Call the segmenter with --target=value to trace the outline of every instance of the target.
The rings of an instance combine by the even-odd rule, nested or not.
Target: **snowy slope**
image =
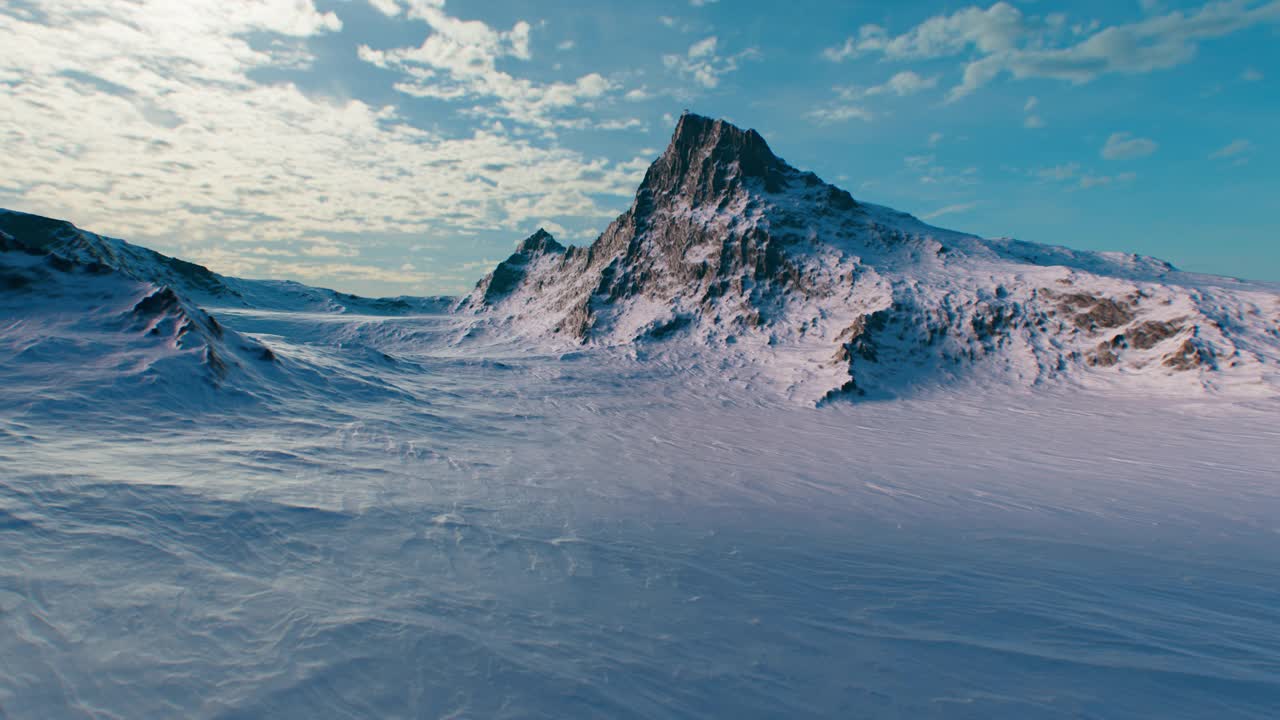
[[[0,231],[0,363],[4,368],[6,406],[25,407],[45,401],[117,402],[143,391],[158,390],[171,401],[194,403],[218,389],[244,387],[270,381],[281,374],[275,354],[261,342],[229,329],[169,288],[143,281],[95,261],[84,262],[22,244]]]
[[[801,400],[888,394],[959,381],[1030,386],[1062,382],[1091,386],[1126,384],[1179,393],[1206,389],[1269,395],[1277,388],[1280,364],[1280,292],[1274,286],[1182,273],[1163,261],[1131,255],[1077,251],[1005,239],[992,240],[932,227],[905,213],[865,203],[776,157],[757,133],[686,113],[665,152],[649,169],[632,206],[589,247],[564,247],[542,231],[527,239],[459,305],[482,319],[471,334],[508,333],[560,343],[632,347],[637,353],[688,356],[691,362],[718,362],[734,373],[767,379]]]

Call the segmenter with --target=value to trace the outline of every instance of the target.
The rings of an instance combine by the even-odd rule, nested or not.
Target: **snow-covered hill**
[[[759,133],[688,113],[681,118],[668,148],[648,171],[632,205],[589,247],[563,247],[543,230],[524,241],[459,306],[480,316],[475,335],[488,330],[575,344],[627,346],[639,353],[707,358],[706,348],[726,370],[777,382],[799,399],[821,399],[850,394],[896,394],[922,386],[974,380],[1025,386],[1062,381],[1090,385],[1123,381],[1180,392],[1200,388],[1273,394],[1280,368],[1280,292],[1273,286],[1180,272],[1164,261],[1131,255],[1077,251],[1006,239],[991,240],[930,226],[907,214],[864,202],[775,156]]]
[[[250,280],[222,276],[200,266],[122,241],[83,231],[68,222],[0,209],[0,361],[1,403],[12,407],[48,409],[54,405],[71,412],[102,403],[139,408],[143,413],[162,408],[203,408],[235,398],[325,397],[345,389],[383,397],[396,391],[369,366],[385,363],[385,354],[360,346],[339,348],[339,363],[294,338],[288,341],[251,326],[240,332],[217,319],[247,310],[290,315],[390,318],[441,311],[455,301],[451,298],[403,298],[369,299],[291,282]]]
[[[366,298],[290,281],[245,279],[223,276],[199,265],[120,240],[85,231],[66,221],[0,208],[0,232],[19,245],[82,263],[104,265],[134,279],[170,288],[187,300],[208,307],[235,307],[314,312],[348,312],[378,314],[398,314],[418,312],[436,312],[449,306],[453,299],[445,297],[410,297]]]
[[[228,328],[168,286],[148,282],[80,254],[74,259],[41,247],[22,244],[5,231],[0,231],[0,359],[11,401],[17,406],[49,399],[118,400],[151,387],[183,401],[194,401],[219,388],[272,381],[280,375],[275,354],[265,344]],[[185,264],[160,267],[185,272]],[[207,278],[191,272],[191,282],[200,282]]]

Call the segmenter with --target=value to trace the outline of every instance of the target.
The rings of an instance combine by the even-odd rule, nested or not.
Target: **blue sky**
[[[521,237],[544,225],[566,242],[587,243],[621,210],[684,108],[759,129],[785,159],[848,189],[858,198],[899,208],[946,227],[1076,247],[1150,253],[1192,270],[1280,281],[1280,148],[1280,0],[953,3],[708,0],[621,2],[406,0],[188,0],[12,0],[0,7],[0,134],[7,166],[0,178],[0,206],[58,216],[244,277],[283,277],[368,294],[459,292],[470,286]]]

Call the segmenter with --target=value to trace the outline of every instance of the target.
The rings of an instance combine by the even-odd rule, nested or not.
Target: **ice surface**
[[[33,366],[4,358],[0,370],[0,715],[7,718],[109,717],[445,717],[1274,718],[1280,700],[1280,401],[1200,395],[1174,399],[1058,387],[996,391],[957,384],[890,401],[812,407],[763,390],[747,376],[604,348],[548,356],[494,340],[459,343],[460,321],[451,315],[389,317],[214,308],[222,323],[273,348],[283,377],[241,398],[175,406],[154,386],[121,393],[92,381],[116,371],[83,362],[72,393],[32,381]]]

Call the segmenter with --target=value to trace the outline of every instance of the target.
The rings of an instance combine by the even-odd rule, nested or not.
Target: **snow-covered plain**
[[[95,717],[430,717],[1275,718],[1280,692],[1280,404],[1275,398],[1152,397],[1058,387],[1004,389],[956,384],[893,400],[838,403],[815,409],[737,376],[604,346],[554,356],[502,341],[457,343],[467,319],[451,315],[385,316],[210,308],[224,326],[273,349],[277,381],[190,404],[162,384],[120,387],[117,368],[84,366],[66,383],[31,383],[32,367],[4,358],[0,377],[0,717]]]

